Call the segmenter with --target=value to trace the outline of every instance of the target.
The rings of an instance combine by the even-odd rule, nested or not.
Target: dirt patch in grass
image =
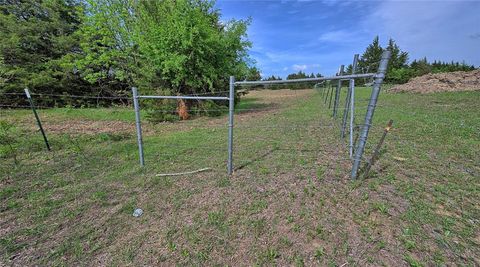
[[[247,108],[237,107],[235,117],[236,123],[265,116],[279,111],[288,105],[292,104],[292,100],[306,98],[314,93],[311,89],[297,90],[281,89],[283,90],[268,90],[252,91],[242,99],[245,101],[252,100],[261,104],[260,106],[246,107]],[[54,117],[45,117],[41,119],[44,128],[47,133],[64,134],[92,135],[103,133],[136,133],[136,128],[135,123],[115,120],[110,121],[102,120],[74,119],[67,120]],[[194,129],[200,127],[208,127],[226,125],[227,121],[226,115],[214,118],[208,117],[199,117],[188,120],[175,122],[175,123],[168,122],[153,124],[143,120],[142,123],[142,130],[145,135],[173,131],[181,131]],[[38,129],[36,123],[29,118],[19,122],[32,132]]]
[[[315,93],[312,89],[293,90],[287,89],[283,89],[281,90],[268,90],[250,91],[249,94],[243,97],[241,101],[250,101],[254,102],[253,106],[249,106],[245,107],[237,106],[235,110],[234,121],[236,127],[243,123],[261,118],[270,115],[274,116],[289,106],[307,99]],[[227,127],[228,119],[227,113],[222,116],[216,117],[196,117],[188,120],[173,122],[165,122],[154,124],[143,121],[142,124],[142,131],[145,127],[148,135],[148,129],[151,129],[150,133],[162,133],[174,131],[183,131],[202,128],[223,127]]]
[[[444,92],[467,91],[471,91],[480,90],[480,70],[475,70],[473,71],[461,71],[446,73],[429,74],[411,79],[408,83],[396,86],[390,89],[391,92],[408,92],[425,94],[426,93]]]
[[[88,135],[104,133],[135,133],[135,124],[119,121],[104,121],[82,120],[73,119],[73,120],[66,121],[60,122],[53,121],[44,124],[45,131],[50,133],[61,134],[63,133]]]
[[[246,97],[247,99],[251,97],[255,98],[257,97],[263,99],[262,103],[270,103],[285,104],[284,100],[287,98],[300,97],[305,97],[311,95],[313,91],[312,89],[302,89],[296,90],[284,89],[279,90],[262,90],[250,91]]]

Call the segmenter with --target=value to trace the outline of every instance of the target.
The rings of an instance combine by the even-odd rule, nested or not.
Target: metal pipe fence
[[[372,127],[371,122],[378,98],[378,96],[383,80],[390,55],[388,51],[385,50],[379,63],[379,68],[376,74],[369,77],[374,79],[371,96],[367,99],[359,99],[355,100],[355,78],[365,78],[356,74],[355,73],[359,56],[355,54],[352,66],[352,75],[346,75],[351,77],[345,99],[345,105],[343,108],[342,122],[333,124],[339,127],[341,139],[345,138],[349,112],[350,112],[348,147],[350,157],[352,161],[352,170],[351,175],[352,179],[356,179],[358,174],[360,162],[362,161],[369,129]],[[337,84],[335,90],[332,86],[323,88],[322,96],[324,104],[328,102],[328,109],[332,108],[332,115],[334,122],[340,109],[341,82],[345,76],[343,74],[343,64],[339,69],[340,77],[337,76]],[[366,108],[365,119],[365,123],[360,125],[355,123],[355,111],[360,109],[362,110]],[[369,101],[368,106],[356,106],[354,102],[362,102]],[[354,130],[358,128],[357,132]]]
[[[144,158],[143,141],[141,126],[140,115],[140,108],[139,99],[162,99],[185,100],[229,100],[229,113],[228,136],[228,151],[227,168],[227,172],[230,176],[233,172],[233,131],[234,101],[234,77],[230,76],[229,97],[211,96],[200,96],[196,95],[186,96],[181,95],[177,96],[146,95],[139,95],[136,87],[132,87],[132,92],[134,107],[136,123],[137,135],[137,140],[139,151],[139,155],[140,165],[143,167],[145,164]]]
[[[333,114],[333,118],[336,119],[337,109],[338,109],[340,93],[342,85],[342,80],[338,79],[337,82],[337,86],[336,86],[334,102]],[[338,75],[341,76],[343,75],[344,69],[344,65],[341,65],[339,71]]]
[[[344,65],[341,65],[337,76],[312,78],[274,81],[246,81],[234,82],[234,85],[244,86],[250,85],[286,84],[293,83],[329,81],[329,84],[325,83],[321,93],[325,105],[328,102],[328,109],[332,108],[332,115],[334,123],[327,127],[339,128],[341,138],[345,138],[347,124],[349,121],[349,135],[347,148],[352,165],[351,178],[356,180],[360,163],[365,160],[363,155],[365,148],[369,130],[372,126],[371,124],[379,93],[385,75],[386,69],[390,55],[390,51],[385,51],[382,56],[377,73],[373,73],[355,74],[359,56],[355,54],[352,66],[352,74],[344,75]],[[355,79],[362,78],[373,78],[372,92],[369,99],[365,99],[355,100]],[[349,80],[348,90],[345,99],[345,105],[343,108],[342,121],[336,125],[335,120],[340,109],[340,97],[342,89],[342,81]],[[357,125],[355,123],[355,110],[368,108],[365,117],[365,123]],[[360,102],[365,101],[369,102],[368,106],[356,106],[355,101]],[[357,138],[354,137],[355,133],[355,128],[361,128],[361,132]],[[337,81],[335,89],[331,84],[332,81]],[[350,112],[350,120],[347,119]],[[317,84],[313,87],[318,89]]]
[[[308,78],[298,79],[284,80],[280,80],[264,81],[260,80],[256,81],[238,81],[233,84],[237,85],[257,85],[280,84],[297,83],[310,82],[327,81],[340,80],[347,80],[359,78],[371,78],[376,76],[378,74],[374,73],[367,73],[363,74],[343,75],[326,77]]]
[[[235,80],[234,76],[230,76],[229,83],[229,119],[228,130],[229,128],[228,135],[228,161],[227,170],[229,176],[233,173],[233,130],[234,124],[233,126],[234,120],[234,86]]]
[[[258,134],[263,130],[271,129],[288,132],[289,137],[292,133],[292,140],[305,138],[306,142],[297,147],[302,147],[302,151],[307,152],[306,148],[316,140],[308,137],[310,132],[321,129],[332,129],[339,130],[341,138],[345,138],[348,132],[348,142],[344,143],[349,152],[347,157],[352,163],[352,169],[351,176],[353,180],[357,177],[360,163],[365,161],[364,156],[369,131],[372,126],[372,118],[376,107],[382,107],[377,102],[380,89],[385,73],[389,55],[386,51],[382,56],[378,73],[371,73],[355,74],[359,55],[355,55],[352,66],[352,74],[344,75],[344,66],[342,65],[337,76],[275,81],[236,81],[232,75],[229,81],[229,90],[225,91],[208,93],[208,92],[184,96],[148,95],[141,95],[136,87],[132,87],[132,98],[126,98],[122,96],[103,97],[83,96],[70,96],[77,99],[83,97],[105,99],[125,99],[132,101],[135,114],[135,123],[140,166],[145,166],[145,158],[141,117],[141,105],[140,100],[149,99],[194,100],[205,100],[228,101],[228,121],[224,124],[218,124],[219,128],[225,129],[226,141],[223,137],[215,141],[215,145],[221,146],[227,142],[227,152],[226,169],[230,176],[235,170],[233,153],[240,153],[244,148],[235,147],[234,140],[243,142],[250,140],[244,136],[234,137],[234,127],[243,131],[249,130],[249,133]],[[329,123],[321,123],[317,125],[292,125],[284,123],[283,125],[245,125],[235,126],[233,117],[244,112],[268,111],[281,110],[275,106],[268,107],[240,108],[234,109],[235,99],[235,86],[244,86],[278,84],[307,83],[319,82],[313,87],[319,91],[321,101],[326,106],[333,109],[333,113],[328,112],[334,119]],[[363,79],[370,78],[374,79],[371,96],[367,99],[355,99],[355,79]],[[355,110],[366,110],[365,122],[361,124],[355,124]],[[341,104],[343,97],[341,85],[343,81],[349,81],[345,98],[345,103]],[[45,94],[30,94],[42,97],[68,97],[67,95]],[[156,145],[158,147],[182,147],[182,142],[173,144]],[[273,137],[268,135],[263,138],[257,138],[253,140],[275,141]],[[209,146],[183,146],[187,149],[201,148],[207,150]],[[226,111],[226,109],[213,108],[207,111]],[[335,120],[343,109],[341,122]],[[368,106],[357,104],[364,101],[369,101]],[[178,110],[160,110],[160,112],[178,112]],[[217,151],[224,151],[225,147],[221,149],[216,147],[211,149]],[[211,126],[203,125],[198,128],[211,128]],[[295,135],[296,130],[305,135]],[[294,145],[277,139],[283,144]],[[178,153],[169,153],[174,158]],[[296,90],[292,95],[297,95]],[[229,96],[224,96],[227,91]],[[356,133],[359,138],[354,138]],[[290,148],[283,148],[282,151]],[[349,125],[349,131],[346,130]]]
[[[354,98],[355,80],[350,78],[348,91],[346,97],[345,106],[342,123],[342,128],[341,137],[344,138],[345,136],[345,130],[350,106],[354,107]],[[352,71],[353,75],[356,71],[359,54],[355,54],[352,66]],[[350,121],[350,126],[352,126],[353,125],[354,115],[353,111],[352,110]],[[350,137],[352,134],[352,127],[350,127]],[[352,156],[351,153],[350,151],[350,156]]]
[[[139,151],[139,156],[140,164],[143,168],[144,164],[144,160],[143,143],[141,126],[140,115],[140,108],[138,98],[139,100],[138,92],[136,87],[132,87],[132,92],[134,105],[135,115],[136,126],[137,136],[137,140]]]

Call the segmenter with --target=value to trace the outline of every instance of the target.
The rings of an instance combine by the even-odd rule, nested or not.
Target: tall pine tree
[[[371,72],[375,72],[378,68],[382,53],[383,53],[383,49],[380,45],[378,36],[377,36],[372,40],[374,41],[370,44],[368,46],[362,55],[358,63],[358,72],[367,73]]]
[[[0,88],[0,92],[22,92],[24,87],[28,87],[37,92],[59,92],[71,88],[71,82],[74,78],[62,69],[61,60],[66,54],[78,51],[78,42],[75,33],[81,23],[79,15],[81,7],[78,1],[67,0],[24,1],[16,0],[4,1],[0,8],[0,56],[2,60],[1,70],[4,81]]]

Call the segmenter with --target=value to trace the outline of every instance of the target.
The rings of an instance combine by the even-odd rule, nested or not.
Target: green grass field
[[[0,120],[13,125],[8,131],[12,148],[5,141],[0,144],[0,265],[122,265],[245,265],[412,266],[453,265],[478,266],[480,256],[480,92],[439,93],[422,95],[381,93],[365,156],[369,158],[389,119],[394,119],[393,129],[387,137],[382,153],[369,178],[351,181],[347,142],[339,137],[338,120],[334,121],[319,92],[314,90],[253,91],[237,106],[234,135],[234,176],[226,176],[227,142],[227,116],[203,117],[181,122],[152,125],[143,120],[146,167],[139,167],[133,108],[89,109],[55,109],[39,111],[53,150],[47,153],[30,110],[0,110]],[[356,122],[362,124],[370,90],[366,88],[357,88]],[[212,170],[191,175],[162,177],[156,174],[194,170],[206,167]],[[131,216],[136,207],[144,209],[144,214],[138,218]]]

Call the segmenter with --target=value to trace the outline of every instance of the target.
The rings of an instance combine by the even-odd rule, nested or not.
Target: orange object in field
[[[188,109],[188,108],[184,100],[182,99],[181,98],[178,102],[177,111],[178,109],[179,116],[181,120],[187,120],[189,118]]]

